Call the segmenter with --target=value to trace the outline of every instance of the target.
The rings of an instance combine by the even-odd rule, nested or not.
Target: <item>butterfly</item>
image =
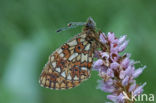
[[[44,87],[57,90],[68,89],[78,86],[79,84],[90,77],[90,74],[93,61],[94,53],[95,49],[96,49],[99,42],[98,41],[99,34],[95,31],[95,23],[91,17],[89,17],[86,23],[83,23],[84,27],[81,33],[80,33],[64,44],[50,55],[48,61],[45,65],[40,76],[40,78],[39,82],[42,87]],[[69,27],[72,27],[73,24],[70,24]],[[57,31],[61,31],[61,29]]]

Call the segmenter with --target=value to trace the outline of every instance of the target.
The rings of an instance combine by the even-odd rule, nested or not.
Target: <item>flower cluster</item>
[[[98,51],[95,52],[95,57],[98,58],[94,63],[93,66],[93,68],[99,72],[99,76],[103,79],[98,81],[98,84],[99,82],[98,88],[105,92],[111,93],[109,94],[111,95],[107,95],[107,98],[112,101],[116,103],[132,103],[131,99],[132,93],[135,97],[143,92],[143,88],[146,84],[140,85],[136,84],[135,78],[137,78],[143,71],[146,67],[146,66],[137,69],[136,70],[134,64],[138,63],[133,60],[130,59],[130,54],[126,53],[121,56],[118,54],[123,51],[124,51],[128,44],[128,40],[126,40],[126,35],[122,36],[123,37],[117,38],[115,37],[114,33],[110,32],[106,35],[103,33],[100,34],[100,42],[104,44],[104,48],[103,46],[102,50]]]

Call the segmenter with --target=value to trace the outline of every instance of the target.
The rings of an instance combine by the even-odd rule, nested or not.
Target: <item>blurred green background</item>
[[[96,21],[97,25],[97,30],[101,30],[106,33],[110,31],[115,32],[118,37],[127,34],[130,41],[126,51],[132,54],[132,59],[138,60],[142,61],[140,66],[147,65],[147,69],[143,73],[137,80],[138,83],[142,83],[147,82],[144,93],[151,93],[156,95],[156,67],[156,54],[156,8],[156,1],[152,0],[76,0],[9,0],[0,0],[0,103],[105,103],[107,94],[101,91],[96,89],[98,77],[98,73],[96,71],[92,71],[92,77],[86,81],[76,88],[68,90],[57,91],[44,88],[40,87],[38,82],[39,76],[43,67],[47,61],[50,54],[61,45],[75,35],[81,31],[81,27],[59,33],[55,33],[58,28],[66,26],[67,23],[71,21],[85,21],[90,16]]]

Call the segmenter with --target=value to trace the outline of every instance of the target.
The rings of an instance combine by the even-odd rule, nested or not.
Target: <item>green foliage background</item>
[[[39,76],[41,72],[42,68],[47,61],[50,54],[61,45],[69,39],[75,35],[80,32],[81,28],[73,29],[59,33],[55,33],[58,28],[66,26],[67,23],[71,21],[85,21],[90,15],[96,21],[97,25],[97,30],[101,30],[106,33],[110,31],[115,32],[118,37],[124,34],[127,34],[130,41],[128,47],[125,51],[132,54],[132,59],[138,60],[142,61],[140,66],[147,65],[147,69],[143,73],[137,80],[139,84],[147,82],[144,93],[151,93],[156,95],[156,67],[156,54],[155,56],[156,50],[156,1],[152,0],[0,0],[0,103],[105,103],[107,94],[101,91],[96,89],[98,77],[98,73],[92,70],[92,75],[90,79],[86,81],[76,88],[71,89],[67,90],[58,91],[41,88],[38,82]]]

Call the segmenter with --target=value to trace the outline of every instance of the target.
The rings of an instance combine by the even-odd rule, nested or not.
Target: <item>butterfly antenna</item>
[[[56,31],[57,32],[59,32],[64,31],[69,29],[79,27],[77,26],[82,26],[86,24],[85,22],[71,22],[67,24],[67,27],[61,28]]]

